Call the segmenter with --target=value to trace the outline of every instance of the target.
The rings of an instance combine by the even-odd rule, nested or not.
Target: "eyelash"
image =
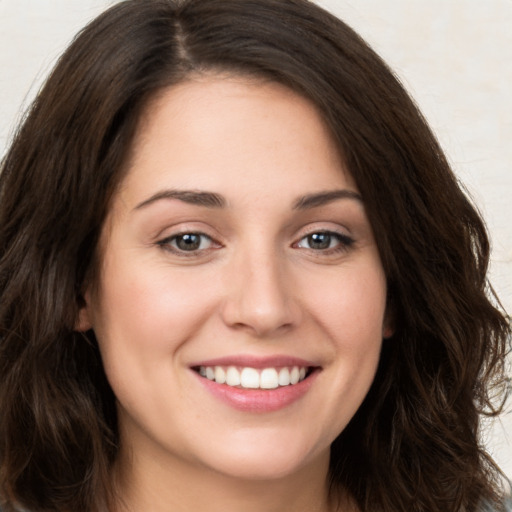
[[[156,243],[163,249],[183,257],[196,257],[213,249],[220,248],[221,244],[217,243],[214,239],[204,233],[200,232],[189,231],[173,235],[165,238]],[[309,233],[303,236],[291,246],[295,248],[302,248],[318,255],[318,256],[336,254],[345,252],[354,244],[355,240],[345,234],[327,230],[318,230]],[[313,237],[319,237],[323,236],[328,237],[328,247],[324,248],[320,248],[304,247],[300,245],[305,240],[311,243]],[[199,237],[199,245],[191,250],[183,249],[176,245],[181,241],[188,239],[192,240],[193,237]],[[209,247],[201,247],[206,239],[209,243]],[[333,240],[337,242],[333,248],[331,245]]]
[[[220,247],[220,244],[216,243],[210,236],[200,232],[188,231],[190,232],[185,232],[176,234],[157,242],[157,244],[163,249],[178,255],[186,257],[192,257],[196,256],[212,249],[212,247],[202,248],[201,247],[205,239],[209,241],[212,246]],[[184,240],[188,237],[199,237],[199,247],[192,250],[181,249],[177,246],[173,246],[173,244],[177,244],[180,239]]]
[[[300,244],[305,240],[311,242],[312,237],[324,236],[328,237],[329,247],[322,249],[316,248],[311,248],[303,247],[306,249],[320,255],[326,255],[337,254],[343,252],[345,252],[354,244],[355,240],[347,235],[333,231],[325,230],[317,230],[319,231],[314,231],[302,237],[299,241],[294,244],[294,247],[301,247]],[[334,240],[338,242],[333,248],[331,244]]]

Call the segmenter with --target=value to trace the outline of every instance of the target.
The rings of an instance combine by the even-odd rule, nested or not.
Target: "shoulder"
[[[504,504],[504,508],[498,508],[500,509],[495,508],[495,506],[487,504],[482,504],[484,505],[480,508],[479,512],[512,512],[512,496],[510,496],[505,499]]]

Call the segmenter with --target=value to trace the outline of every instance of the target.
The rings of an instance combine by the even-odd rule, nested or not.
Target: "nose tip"
[[[232,327],[250,331],[258,337],[264,337],[284,330],[292,325],[287,313],[284,309],[280,311],[281,308],[268,307],[271,303],[261,306],[255,305],[254,302],[250,304],[242,300],[237,303],[232,309],[236,309],[236,313],[231,315],[232,320],[227,323]]]
[[[293,297],[291,281],[275,265],[261,264],[251,268],[245,268],[233,273],[230,278],[230,292],[224,304],[223,313],[224,322],[232,328],[249,331],[257,337],[266,337],[289,329],[298,322],[300,315],[299,307]]]

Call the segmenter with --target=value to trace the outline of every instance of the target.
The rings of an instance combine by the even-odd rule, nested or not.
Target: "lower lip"
[[[315,370],[304,380],[294,385],[284,386],[268,390],[239,388],[217,383],[205,378],[194,372],[196,376],[204,387],[217,398],[232,407],[239,410],[249,412],[264,413],[277,411],[286,407],[299,400],[307,393],[320,371]]]

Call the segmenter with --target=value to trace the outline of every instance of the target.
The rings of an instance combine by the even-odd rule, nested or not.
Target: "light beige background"
[[[492,281],[507,311],[512,312],[512,79],[512,0],[317,0],[324,6],[346,21],[371,43],[393,68],[416,100],[436,132],[456,171],[469,190],[487,220],[493,240]],[[115,1],[110,0],[0,0],[0,156],[4,151],[13,130],[56,58],[73,36],[86,22]],[[509,404],[507,414],[490,428],[486,436],[487,445],[508,475],[512,478],[512,408]]]

